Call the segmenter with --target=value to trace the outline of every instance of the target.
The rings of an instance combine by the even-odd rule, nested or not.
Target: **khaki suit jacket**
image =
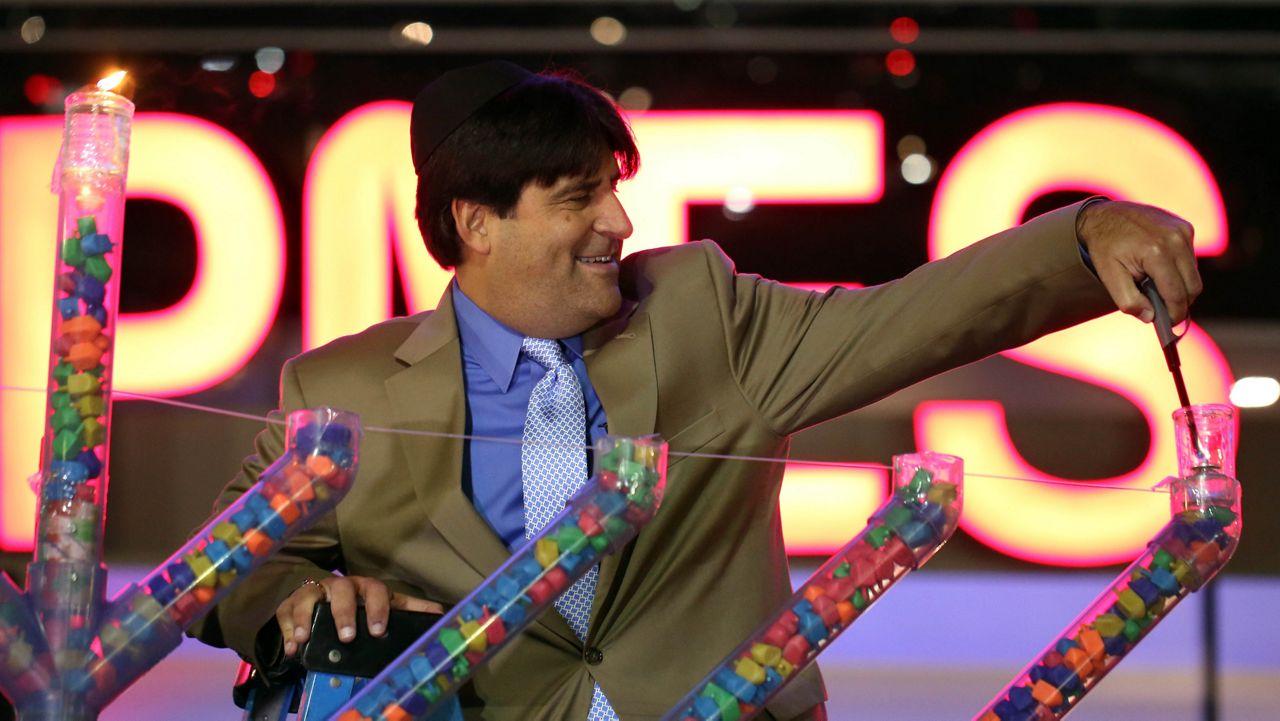
[[[1105,290],[1080,259],[1075,232],[1075,205],[999,234],[889,284],[855,291],[805,292],[736,271],[714,243],[702,242],[631,255],[620,266],[624,306],[618,316],[584,334],[584,358],[614,434],[662,434],[673,453],[695,451],[752,456],[785,457],[792,433],[861,407],[926,377],[1112,310]],[[783,464],[671,456],[665,500],[656,518],[623,552],[602,562],[588,640],[582,644],[557,613],[546,613],[474,678],[485,709],[467,715],[496,720],[585,720],[595,679],[624,720],[657,719],[791,594],[778,509]],[[357,482],[339,507],[231,593],[193,633],[214,644],[228,644],[250,660],[265,652],[258,639],[280,602],[303,581],[333,570],[385,579],[392,588],[449,604],[458,602],[508,557],[507,551],[459,487],[464,445],[458,440],[366,430],[361,444]],[[282,374],[282,411],[326,405],[359,413],[365,426],[463,434],[466,414],[459,340],[448,292],[436,311],[391,320],[290,360]],[[809,717],[826,696],[816,667],[809,668],[770,705],[767,713],[778,719]],[[224,506],[251,485],[264,467],[281,452],[283,430],[271,425],[258,436],[256,451],[220,499]],[[604,661],[589,666],[583,647],[600,650]]]

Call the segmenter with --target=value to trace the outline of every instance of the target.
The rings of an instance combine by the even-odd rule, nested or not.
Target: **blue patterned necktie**
[[[585,406],[581,387],[560,343],[556,340],[525,338],[522,344],[523,353],[548,370],[535,386],[531,394],[524,426],[521,464],[525,519],[525,538],[529,539],[546,527],[587,480],[586,452],[584,446],[586,435]],[[594,566],[555,601],[554,606],[581,640],[585,641],[588,631],[591,608],[598,577],[598,566]],[[617,715],[596,683],[587,721],[617,721]]]

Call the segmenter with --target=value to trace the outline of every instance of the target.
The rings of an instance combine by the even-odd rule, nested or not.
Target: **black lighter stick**
[[[1180,365],[1180,359],[1177,349],[1178,336],[1174,334],[1171,320],[1167,308],[1154,283],[1149,277],[1140,282],[1141,289],[1153,306],[1155,315],[1153,324],[1169,370],[1172,376],[1181,407],[1187,410],[1187,418],[1193,448],[1197,456],[1204,457],[1193,416],[1190,411],[1191,404]]]

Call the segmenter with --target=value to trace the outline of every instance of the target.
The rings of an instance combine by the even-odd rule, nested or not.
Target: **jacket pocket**
[[[675,454],[697,452],[719,437],[725,431],[716,408],[712,408],[704,415],[684,428],[675,433],[668,439],[669,449],[669,467],[683,460],[688,456]]]

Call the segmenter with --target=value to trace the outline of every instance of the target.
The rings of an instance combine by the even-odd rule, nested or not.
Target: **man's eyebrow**
[[[602,180],[599,176],[594,177],[580,178],[568,184],[552,194],[551,201],[558,202],[580,194],[592,191],[599,186]]]

